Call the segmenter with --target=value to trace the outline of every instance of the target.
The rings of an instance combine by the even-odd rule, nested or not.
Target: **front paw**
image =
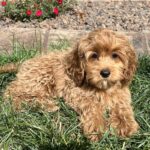
[[[84,133],[88,139],[94,142],[95,142],[99,141],[102,137],[103,132],[100,131],[99,128],[95,128],[95,129],[89,132],[89,131],[84,132]]]
[[[134,134],[138,131],[139,126],[137,122],[136,121],[132,121],[132,122],[125,123],[121,123],[118,127],[117,130],[117,134],[122,137],[128,137]]]
[[[87,137],[90,141],[94,142],[98,142],[101,138],[103,136],[99,133],[90,133],[92,134],[88,134]]]
[[[85,124],[83,124],[83,128],[85,136],[92,141],[95,142],[100,140],[102,136],[104,131],[104,126],[103,128],[100,124],[98,125],[93,123],[95,122],[89,122]]]

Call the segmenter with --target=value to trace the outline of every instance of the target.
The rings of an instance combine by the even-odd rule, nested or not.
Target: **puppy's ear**
[[[126,59],[126,63],[124,71],[124,78],[123,83],[127,84],[130,83],[135,73],[137,66],[137,59],[134,48],[131,46],[129,46],[128,51],[126,53],[127,57],[123,58]]]
[[[71,79],[75,82],[77,86],[81,86],[83,82],[85,73],[84,70],[83,55],[79,50],[79,43],[77,43],[73,50],[68,54],[67,53],[66,60],[66,72]]]

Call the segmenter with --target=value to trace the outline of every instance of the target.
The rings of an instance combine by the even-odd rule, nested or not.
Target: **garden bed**
[[[101,27],[105,28],[105,27],[121,31],[133,31],[137,32],[150,29],[150,1],[130,1],[110,2],[100,1],[98,2],[81,2],[75,5],[71,6],[71,9],[62,14],[59,14],[57,17],[53,18],[46,19],[43,21],[38,22],[38,19],[34,19],[28,22],[24,22],[18,21],[16,22],[10,19],[2,20],[0,22],[0,27],[6,27],[27,28],[39,28],[60,29],[64,29],[85,30],[90,30]]]

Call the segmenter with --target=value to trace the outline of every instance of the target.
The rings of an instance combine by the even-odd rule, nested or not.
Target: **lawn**
[[[0,98],[0,149],[7,150],[150,150],[150,56],[143,56],[139,57],[139,61],[138,70],[130,87],[131,91],[132,91],[133,103],[136,119],[139,123],[140,127],[139,133],[134,136],[130,138],[122,139],[115,136],[111,136],[106,132],[100,142],[91,142],[84,137],[80,128],[78,116],[72,109],[65,105],[62,99],[59,100],[59,104],[61,108],[59,111],[52,113],[45,113],[47,112],[32,110],[34,109],[27,107],[26,111],[18,113],[13,110],[11,106],[11,102],[4,102],[2,96]],[[21,48],[17,48],[12,55],[0,55],[0,65],[10,62],[14,62],[23,61],[28,58],[32,57],[38,53],[36,50],[26,50]],[[0,74],[0,93],[1,95],[5,87],[16,75],[12,73]],[[52,43],[49,48],[52,50],[56,49],[60,50],[66,48],[69,44],[65,41],[57,43]]]

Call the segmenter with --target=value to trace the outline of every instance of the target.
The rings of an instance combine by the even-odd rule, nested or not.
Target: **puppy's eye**
[[[119,57],[117,53],[112,53],[112,58],[115,59]]]
[[[96,59],[98,59],[98,55],[95,51],[91,56],[91,58]]]

